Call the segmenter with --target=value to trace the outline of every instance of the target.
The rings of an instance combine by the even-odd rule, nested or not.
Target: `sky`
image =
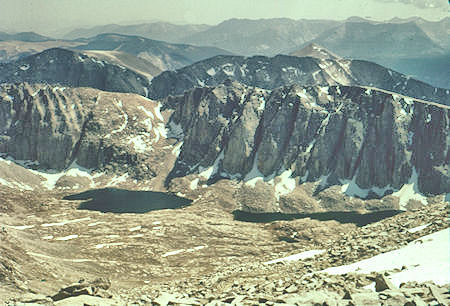
[[[5,30],[11,32],[32,31],[44,34],[58,34],[65,33],[74,28],[116,23],[121,24],[134,24],[155,21],[166,21],[179,24],[209,24],[213,25],[230,18],[248,18],[253,19],[282,17],[296,19],[329,19],[342,20],[352,16],[358,16],[375,20],[387,20],[395,17],[406,18],[414,16],[418,16],[428,20],[438,20],[449,16],[449,0],[0,0],[0,30]]]

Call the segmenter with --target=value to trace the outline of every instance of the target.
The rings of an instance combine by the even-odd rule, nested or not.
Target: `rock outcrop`
[[[156,99],[163,98],[169,95],[178,95],[189,89],[206,86],[215,86],[229,79],[248,85],[271,90],[283,86],[298,84],[306,86],[313,85],[347,85],[370,86],[399,93],[408,96],[447,105],[450,105],[450,91],[434,87],[401,74],[374,63],[365,61],[340,59],[325,59],[279,55],[272,58],[261,56],[256,56],[247,58],[236,56],[219,56],[202,61],[176,71],[165,71],[153,79],[149,91],[149,97]]]
[[[66,168],[74,162],[85,168],[103,169],[110,168],[142,178],[155,175],[145,161],[158,141],[165,139],[164,119],[159,111],[160,104],[134,94],[109,93],[87,88],[65,88],[23,83],[14,85],[10,84],[3,84],[0,89],[0,151],[17,160],[28,160],[37,162],[40,168],[61,170]]]
[[[191,173],[197,173],[211,182],[221,178],[241,179],[250,188],[260,180],[273,186],[275,195],[279,202],[300,184],[307,182],[316,182],[316,193],[332,185],[339,185],[345,194],[362,198],[378,198],[394,193],[400,197],[400,207],[404,207],[410,199],[425,201],[419,192],[430,195],[450,192],[449,163],[449,107],[367,87],[349,86],[286,86],[271,91],[250,87],[234,82],[227,82],[216,87],[198,88],[187,92],[182,96],[168,98],[165,102],[168,107],[176,107],[168,125],[183,129],[185,137],[172,177],[184,176]]]
[[[66,287],[60,289],[59,292],[52,296],[52,301],[58,301],[72,297],[84,295],[102,297],[110,298],[111,296],[107,291],[111,286],[111,280],[107,279],[98,278],[90,282],[83,279],[76,283],[70,285]]]

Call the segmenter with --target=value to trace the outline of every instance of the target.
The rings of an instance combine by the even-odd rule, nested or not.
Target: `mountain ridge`
[[[132,92],[145,96],[147,92],[147,88],[149,81],[147,77],[125,67],[103,61],[78,51],[59,48],[52,48],[31,56],[9,63],[0,64],[0,83],[12,83],[23,82],[56,84],[77,87],[91,87],[103,90],[122,92]]]
[[[305,85],[325,84],[332,85],[338,84],[347,85],[361,85],[370,86],[395,92],[416,98],[428,100],[450,106],[450,91],[442,88],[436,88],[420,81],[415,80],[385,67],[368,61],[354,60],[326,60],[309,57],[299,57],[283,55],[278,55],[272,58],[261,56],[246,57],[238,56],[219,56],[195,63],[175,71],[165,71],[153,79],[149,91],[149,96],[155,99],[163,98],[169,95],[181,95],[185,90],[204,85],[214,86],[223,82],[227,79],[232,79],[247,85],[268,89],[273,89],[277,87],[297,83]]]

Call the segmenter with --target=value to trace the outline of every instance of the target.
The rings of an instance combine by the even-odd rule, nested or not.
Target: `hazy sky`
[[[376,20],[385,20],[394,17],[405,17],[418,16],[430,20],[439,20],[449,15],[449,5],[447,0],[0,0],[0,30],[17,31],[33,31],[45,34],[56,33],[63,33],[75,27],[89,27],[95,25],[114,23],[130,24],[156,20],[167,21],[177,23],[198,23],[215,24],[230,18],[265,18],[284,17],[296,19],[304,18],[309,19],[343,19],[353,16],[369,17]]]

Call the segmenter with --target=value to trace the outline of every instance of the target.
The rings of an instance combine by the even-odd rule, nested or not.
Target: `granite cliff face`
[[[449,107],[419,100],[372,88],[355,86],[288,86],[269,91],[252,87],[229,81],[216,87],[193,89],[182,96],[166,98],[167,105],[176,107],[168,126],[182,128],[185,135],[182,149],[172,173],[172,178],[195,173],[212,182],[222,178],[238,179],[248,186],[254,186],[260,181],[272,186],[278,202],[302,183],[315,182],[315,193],[334,185],[340,185],[342,193],[363,198],[378,198],[397,192],[401,207],[409,201],[401,195],[409,193],[410,198],[419,201],[425,200],[417,194],[442,194],[450,191],[449,168]]]
[[[25,160],[35,168],[65,171],[75,165],[114,175],[125,175],[124,180],[147,180],[157,177],[160,182],[166,180],[166,188],[175,192],[196,192],[198,184],[207,185],[216,191],[216,183],[232,184],[227,188],[232,194],[232,200],[240,204],[244,210],[295,212],[329,210],[378,209],[393,209],[413,207],[427,203],[427,197],[449,193],[449,107],[369,87],[351,86],[308,86],[292,85],[269,90],[252,87],[228,80],[222,85],[193,89],[180,96],[170,96],[158,103],[135,94],[110,93],[88,88],[70,88],[22,83],[0,85],[0,152],[16,160]],[[160,108],[169,109],[161,115]]]
[[[57,48],[53,48],[42,52],[10,63],[0,64],[0,83],[8,83],[21,82],[38,83],[59,84],[63,86],[82,87],[90,87],[113,92],[130,92],[142,95],[146,95],[149,82],[147,77],[125,67],[107,62],[85,54],[80,52]]]
[[[74,162],[87,169],[112,170],[119,173],[128,173],[133,177],[143,179],[151,177],[155,174],[147,160],[158,143],[166,138],[163,118],[159,111],[160,104],[134,94],[124,94],[104,92],[88,88],[65,88],[22,83],[20,84],[3,84],[0,88],[0,152],[18,160],[26,160],[35,162],[42,169],[64,170]]]
[[[401,74],[371,62],[357,60],[325,59],[279,55],[272,58],[260,56],[246,58],[237,56],[219,56],[202,61],[176,71],[165,71],[153,79],[149,91],[149,96],[155,100],[170,95],[178,95],[189,89],[206,86],[215,86],[229,79],[237,81],[246,85],[269,89],[295,84],[310,85],[347,85],[370,86],[395,92],[419,99],[450,105],[450,91],[434,87]]]

